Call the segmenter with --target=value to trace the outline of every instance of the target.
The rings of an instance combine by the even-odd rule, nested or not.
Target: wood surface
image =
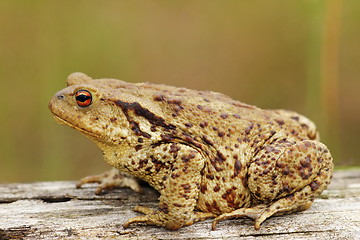
[[[106,238],[129,239],[252,239],[256,238],[265,239],[360,239],[360,170],[348,170],[346,171],[336,171],[330,187],[317,199],[309,210],[284,216],[272,217],[263,223],[260,230],[256,231],[253,226],[253,221],[246,218],[227,220],[219,223],[215,231],[211,231],[211,219],[174,231],[170,231],[163,228],[138,224],[126,229],[122,228],[122,223],[129,218],[139,215],[132,210],[135,205],[141,205],[156,208],[157,204],[158,193],[149,187],[145,187],[145,194],[136,193],[129,189],[118,189],[99,196],[94,194],[97,184],[87,184],[81,189],[75,189],[75,182],[49,182],[0,184],[0,239],[95,239]]]

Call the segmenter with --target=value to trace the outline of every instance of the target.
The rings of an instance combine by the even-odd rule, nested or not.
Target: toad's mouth
[[[83,128],[79,127],[64,119],[58,116],[54,113],[53,114],[54,119],[60,124],[65,125],[66,125],[74,129],[79,131],[83,134],[90,137],[97,138],[98,136],[98,135]]]

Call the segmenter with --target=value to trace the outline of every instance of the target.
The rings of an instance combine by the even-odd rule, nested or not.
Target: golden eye
[[[81,107],[87,107],[91,105],[92,101],[92,96],[90,92],[86,90],[80,90],[76,92],[75,97],[77,104]]]

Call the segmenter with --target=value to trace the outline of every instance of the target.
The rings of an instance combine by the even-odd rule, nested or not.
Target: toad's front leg
[[[120,187],[128,187],[135,191],[142,194],[143,190],[139,183],[138,179],[128,174],[122,172],[115,168],[112,168],[112,169],[105,172],[101,174],[92,176],[88,176],[83,178],[76,184],[76,188],[81,188],[83,184],[90,183],[99,183],[99,185],[96,190],[94,194],[100,194],[105,190],[109,190],[113,188]]]
[[[123,225],[125,228],[134,223],[145,223],[149,225],[153,225],[162,226],[168,229],[174,230],[186,225],[190,225],[195,222],[203,220],[210,217],[214,217],[214,214],[210,213],[194,212],[199,192],[199,185],[201,177],[200,173],[204,165],[204,160],[199,152],[188,146],[179,144],[177,153],[172,155],[175,158],[171,170],[162,186],[159,190],[161,194],[159,199],[160,201],[158,210],[152,210],[148,208],[139,206],[134,209],[145,214],[128,220]]]

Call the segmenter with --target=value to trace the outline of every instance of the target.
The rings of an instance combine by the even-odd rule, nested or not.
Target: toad
[[[146,181],[160,193],[158,210],[137,205],[135,210],[144,214],[127,220],[123,226],[127,227],[134,223],[141,223],[160,226],[174,230],[210,218],[214,218],[212,228],[220,221],[239,217],[248,217],[254,220],[256,230],[269,217],[308,209],[314,200],[330,183],[333,168],[332,157],[327,147],[319,141],[319,135],[313,122],[298,113],[285,110],[264,110],[232,99],[220,93],[194,90],[150,83],[130,83],[113,79],[93,79],[82,73],[72,73],[67,80],[67,87],[55,94],[48,106],[56,120],[77,130],[95,142],[103,152],[105,161],[116,169],[104,174],[83,179],[78,186],[88,182],[100,182],[98,193],[103,189],[115,186],[127,186],[137,191],[142,191],[136,179]]]

